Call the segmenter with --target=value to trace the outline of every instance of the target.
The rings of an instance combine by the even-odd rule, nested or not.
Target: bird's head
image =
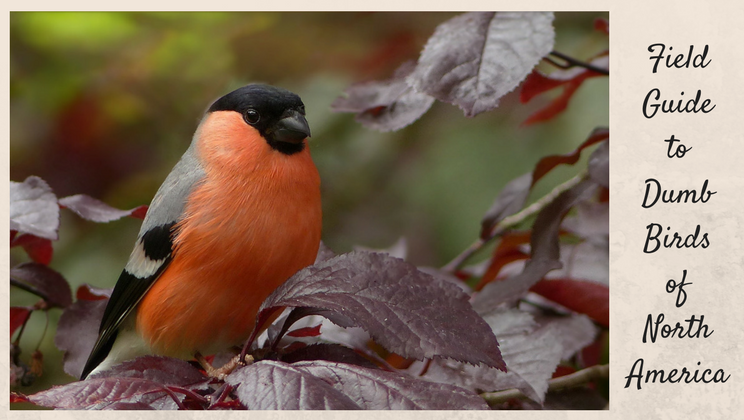
[[[291,155],[302,151],[305,146],[305,139],[311,135],[309,125],[305,117],[305,107],[299,96],[285,89],[261,84],[251,84],[235,90],[221,97],[210,106],[207,113],[222,111],[235,112],[241,115],[244,123],[256,129],[272,148],[286,155]]]

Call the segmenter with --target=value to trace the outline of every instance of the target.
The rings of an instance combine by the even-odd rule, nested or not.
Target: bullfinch
[[[187,359],[218,352],[243,343],[251,335],[259,306],[268,295],[296,272],[314,262],[320,243],[322,219],[319,175],[306,144],[310,131],[300,96],[286,90],[266,85],[252,84],[240,88],[220,98],[210,106],[199,124],[189,147],[154,196],[129,259],[115,286],[102,318],[98,337],[80,378],[138,356],[152,354]]]

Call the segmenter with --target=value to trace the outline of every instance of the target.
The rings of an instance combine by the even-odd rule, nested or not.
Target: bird
[[[203,362],[203,354],[214,354],[245,342],[252,332],[260,305],[276,288],[301,269],[314,263],[320,245],[322,221],[319,173],[310,155],[308,140],[311,134],[302,98],[286,89],[263,84],[249,84],[224,95],[211,104],[200,121],[188,148],[159,188],[150,204],[131,254],[115,285],[101,321],[98,336],[81,374],[81,380],[124,361],[145,355],[158,355]]]

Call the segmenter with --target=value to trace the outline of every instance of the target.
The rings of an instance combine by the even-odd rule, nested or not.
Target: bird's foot
[[[240,360],[240,355],[235,356],[222,366],[218,368],[213,367],[201,354],[197,352],[195,358],[205,371],[209,377],[224,381],[227,376],[236,369],[241,366],[252,364],[254,360],[251,355],[246,355],[243,361]]]

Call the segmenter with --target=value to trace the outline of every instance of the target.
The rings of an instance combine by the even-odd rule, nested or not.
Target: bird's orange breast
[[[136,322],[137,330],[157,353],[177,357],[191,357],[196,350],[207,354],[244,341],[253,329],[257,310],[262,302],[273,290],[299,270],[314,262],[320,242],[321,224],[320,180],[307,148],[300,152],[289,156],[272,149],[256,130],[244,123],[240,115],[233,112],[214,112],[203,121],[198,131],[197,152],[205,171],[204,180],[195,187],[188,198],[183,219],[178,223],[172,262],[138,305]]]

